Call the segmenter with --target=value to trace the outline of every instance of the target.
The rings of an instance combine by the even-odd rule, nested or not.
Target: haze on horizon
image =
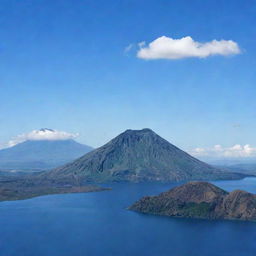
[[[255,135],[256,123],[255,115],[256,103],[254,98],[256,91],[255,84],[256,80],[254,68],[256,57],[255,30],[252,25],[256,20],[251,4],[255,1],[194,1],[190,3],[186,1],[102,1],[62,1],[2,0],[0,8],[1,15],[0,46],[0,113],[1,127],[0,142],[1,146],[22,134],[26,134],[41,127],[52,128],[72,135],[79,134],[78,141],[94,147],[100,146],[126,129],[150,128],[175,145],[194,154],[207,154],[236,155],[243,157],[256,154],[256,139]]]

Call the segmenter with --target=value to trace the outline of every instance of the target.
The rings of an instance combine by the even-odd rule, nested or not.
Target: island
[[[224,219],[245,220],[256,221],[256,195],[240,190],[236,190],[229,193],[226,191],[208,182],[190,182],[171,189],[156,196],[146,196],[136,202],[128,208],[130,210],[143,213],[175,217],[192,218],[215,219]]]

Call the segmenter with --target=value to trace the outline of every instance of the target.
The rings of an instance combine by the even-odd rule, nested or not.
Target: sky
[[[150,128],[160,135],[179,147],[198,154],[213,151],[221,145],[222,152],[238,145],[245,153],[251,147],[253,153],[256,146],[256,71],[256,1],[248,0],[199,0],[190,1],[146,0],[74,0],[0,0],[0,146],[15,137],[44,127],[79,135],[76,139],[80,142],[96,147],[100,146],[126,129]]]

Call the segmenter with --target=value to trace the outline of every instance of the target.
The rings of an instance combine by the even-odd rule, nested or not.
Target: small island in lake
[[[256,195],[244,191],[238,190],[229,193],[210,183],[206,182],[190,182],[167,191],[156,196],[147,196],[134,203],[129,209],[138,212],[151,214],[176,217],[193,218],[216,219],[228,219],[251,220],[256,220]]]

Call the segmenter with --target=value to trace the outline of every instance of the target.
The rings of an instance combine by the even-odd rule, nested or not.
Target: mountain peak
[[[54,132],[54,130],[52,129],[46,128],[42,128],[37,131],[42,132]]]
[[[224,195],[228,193],[227,192],[210,183],[206,182],[200,182],[192,181],[194,182],[189,182],[180,186],[174,188],[164,193],[165,195],[166,196],[174,198],[178,198],[183,201],[187,201],[199,203],[202,202],[206,202],[211,201]]]
[[[42,169],[53,168],[67,163],[74,160],[92,150],[92,148],[88,146],[81,144],[70,138],[58,140],[48,139],[41,136],[40,139],[33,139],[34,137],[28,139],[13,146],[12,147],[0,150],[0,169]]]
[[[150,133],[154,134],[156,133],[152,130],[148,128],[144,128],[139,130],[128,129],[124,132],[119,135],[126,134],[143,134],[147,133],[151,134]]]
[[[152,132],[154,131],[149,128],[144,128],[142,129],[135,130],[131,129],[127,129],[126,131],[129,132]]]
[[[106,145],[114,144],[118,147],[127,147],[127,146],[136,148],[137,146],[135,145],[146,143],[148,147],[149,146],[152,145],[157,139],[160,143],[161,139],[163,141],[165,140],[163,139],[150,129],[148,128],[144,128],[146,129],[136,130],[129,129],[120,134],[113,139],[108,143]]]

